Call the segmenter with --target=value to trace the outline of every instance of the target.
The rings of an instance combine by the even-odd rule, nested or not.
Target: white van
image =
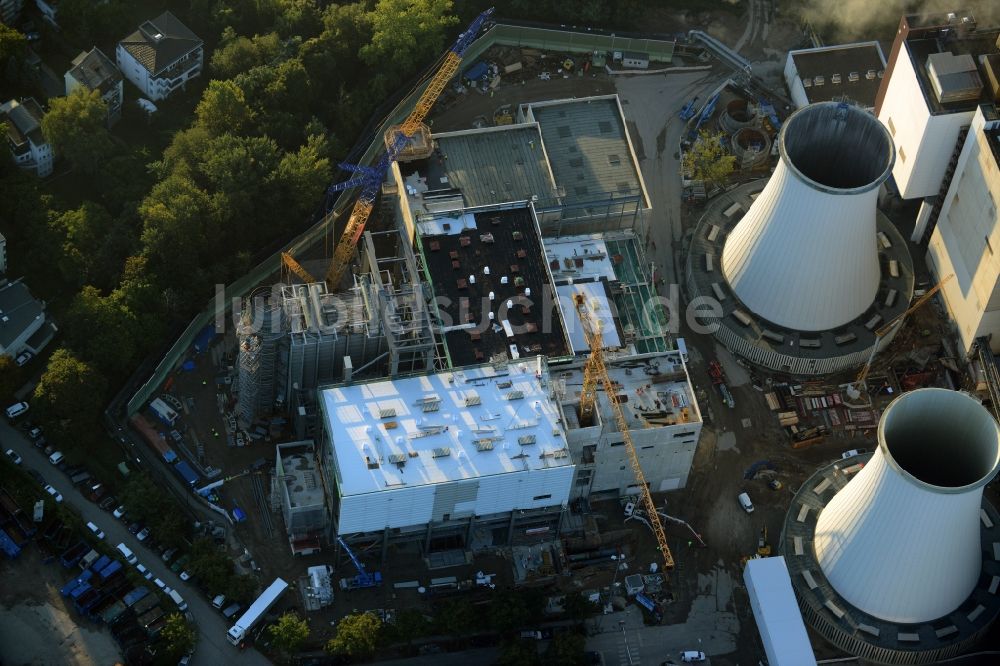
[[[27,412],[29,409],[29,404],[23,401],[11,405],[6,408],[6,415],[8,419],[13,420]]]
[[[748,513],[752,513],[754,511],[754,507],[748,493],[744,492],[738,495],[738,499],[739,503],[744,510]]]
[[[679,337],[675,339],[676,346],[684,363],[687,364],[689,363],[689,359],[688,352],[685,339]]]
[[[102,540],[106,537],[104,531],[99,528],[96,524],[92,522],[88,522],[86,525],[87,527],[98,539]]]
[[[59,451],[54,451],[49,457],[49,462],[54,465],[58,465],[62,461],[64,457],[63,453]]]
[[[177,606],[179,610],[183,612],[188,608],[188,605],[180,594],[175,590],[171,590],[168,595],[174,602]]]
[[[137,562],[137,558],[131,550],[123,543],[119,543],[116,547],[118,551],[130,565],[135,565]]]
[[[221,609],[225,603],[226,599],[225,595],[220,594],[215,597],[212,602],[212,606],[216,609]]]

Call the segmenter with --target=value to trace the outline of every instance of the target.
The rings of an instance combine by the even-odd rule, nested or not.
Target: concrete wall
[[[1000,122],[987,123],[978,109],[962,150],[954,178],[943,203],[937,225],[932,233],[928,248],[928,261],[938,280],[951,274],[955,276],[942,289],[943,299],[958,333],[964,352],[970,352],[977,337],[997,333],[991,343],[994,353],[1000,350],[1000,257],[995,253],[1000,252],[1000,170],[982,129]]]
[[[912,62],[907,54],[901,52],[889,81],[884,102],[878,117],[888,127],[896,145],[897,155],[893,170],[893,177],[902,197],[907,199],[935,196],[939,191],[946,168],[962,127],[971,121],[973,112],[931,115],[923,96]]]

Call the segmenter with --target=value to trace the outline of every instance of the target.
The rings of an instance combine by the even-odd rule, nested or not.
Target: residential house
[[[8,355],[15,358],[24,351],[37,355],[51,341],[58,329],[46,316],[46,302],[35,299],[21,279],[12,281],[0,279],[0,355]]]
[[[133,33],[118,43],[116,51],[117,64],[123,75],[141,90],[144,96],[153,101],[163,100],[202,72],[204,58],[203,41],[168,11],[156,18],[145,22]]]
[[[107,124],[110,127],[120,119],[123,100],[123,78],[121,73],[112,61],[99,49],[95,47],[88,52],[81,52],[72,62],[72,67],[64,75],[66,96],[81,87],[89,91],[99,90],[108,108]]]
[[[41,108],[33,98],[27,98],[19,102],[14,99],[0,105],[0,119],[5,120],[7,141],[14,160],[20,167],[33,170],[41,177],[49,176],[53,171],[54,152],[42,134],[41,123],[44,114]]]

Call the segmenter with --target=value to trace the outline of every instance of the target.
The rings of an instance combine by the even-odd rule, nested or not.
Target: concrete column
[[[922,240],[927,230],[933,206],[928,199],[924,199],[922,202],[916,218],[915,226],[910,238],[911,242],[920,243]]]
[[[472,533],[475,522],[475,515],[470,516],[468,526],[466,530],[465,544],[467,551],[469,548],[469,544],[471,543]]]
[[[426,532],[424,544],[424,555],[428,555],[431,541],[432,531],[432,522],[428,522]]]
[[[343,360],[343,381],[347,383],[351,382],[353,373],[353,364],[352,360],[350,356],[345,356]]]
[[[385,569],[386,565],[387,551],[389,542],[390,534],[390,529],[387,525],[383,531],[382,539],[381,558],[381,569]]]
[[[508,527],[508,536],[506,545],[511,545],[516,518],[516,510],[512,510]]]

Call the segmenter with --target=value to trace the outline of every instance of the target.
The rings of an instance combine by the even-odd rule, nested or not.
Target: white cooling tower
[[[878,449],[862,470],[830,500],[817,519],[814,541],[816,559],[831,585],[849,603],[872,616],[896,623],[916,623],[934,620],[954,611],[971,593],[981,573],[980,513],[983,487],[995,474],[1000,462],[1000,430],[991,414],[967,394],[941,389],[921,389],[899,396],[885,411],[878,427]]]
[[[876,241],[876,211],[878,188],[891,172],[895,156],[894,145],[888,131],[876,118],[854,106],[828,102],[808,106],[794,113],[783,125],[779,139],[780,161],[762,192],[728,237],[722,255],[722,268],[730,286],[746,307],[759,316],[779,326],[798,331],[821,331],[839,327],[861,315],[872,305],[879,286],[880,273]]]

